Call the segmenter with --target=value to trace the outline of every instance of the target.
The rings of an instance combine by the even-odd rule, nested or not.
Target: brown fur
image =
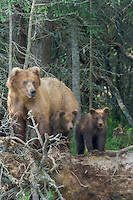
[[[51,130],[53,131],[51,131],[53,135],[58,134],[56,133],[60,133],[64,136],[68,136],[70,131],[73,129],[76,119],[78,112],[78,110],[76,109],[71,112],[65,112],[62,110],[59,111],[54,114],[51,118],[50,122]]]
[[[85,143],[88,150],[88,151],[92,151],[94,149],[98,149],[99,151],[103,151],[105,147],[106,138],[107,126],[107,120],[109,108],[107,107],[106,107],[102,110],[98,109],[96,110],[92,108],[90,109],[90,113],[84,115],[80,120],[76,127],[76,131],[75,135],[76,139],[77,151],[78,154],[82,154],[84,153]]]
[[[60,81],[54,78],[46,78],[40,79],[40,69],[37,67],[33,67],[26,70],[23,70],[19,68],[13,68],[8,79],[7,85],[9,89],[7,104],[8,106],[10,120],[13,116],[16,120],[18,125],[14,125],[14,130],[15,134],[19,135],[25,141],[26,137],[26,133],[27,115],[28,111],[32,110],[32,114],[36,122],[39,123],[39,130],[41,134],[43,139],[46,131],[50,135],[50,117],[60,110],[64,110],[66,112],[71,112],[75,109],[79,110],[78,109],[78,103],[74,95],[70,89],[66,85]]]

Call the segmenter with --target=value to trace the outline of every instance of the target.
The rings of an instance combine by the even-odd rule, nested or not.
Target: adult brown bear
[[[77,152],[78,154],[82,154],[84,153],[85,145],[86,145],[88,151],[92,151],[94,149],[98,149],[99,151],[103,151],[105,147],[106,138],[107,126],[107,120],[109,108],[107,107],[106,107],[102,110],[103,109],[98,109],[96,110],[92,108],[90,109],[90,113],[86,114],[83,116],[81,118],[76,127],[75,137],[76,139]]]
[[[70,89],[62,82],[54,78],[46,78],[40,79],[40,69],[37,67],[32,67],[25,70],[18,68],[13,68],[9,76],[7,83],[9,90],[7,103],[9,112],[10,119],[15,118],[16,122],[13,127],[15,134],[19,136],[25,141],[26,139],[26,126],[28,121],[27,116],[28,111],[32,110],[32,114],[35,120],[39,125],[39,130],[43,140],[44,140],[44,134],[46,133],[50,134],[50,117],[60,110],[64,110],[66,112],[71,112],[76,109],[78,110],[78,103],[74,95]]]

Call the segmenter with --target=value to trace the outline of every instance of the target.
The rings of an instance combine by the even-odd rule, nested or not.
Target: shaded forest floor
[[[0,177],[0,196],[2,200],[7,199],[24,199],[22,196],[27,193],[27,195],[33,193],[33,189],[36,190],[37,199],[41,199],[41,195],[45,196],[43,187],[47,182],[47,189],[49,184],[51,189],[55,193],[49,198],[47,197],[46,199],[57,199],[59,196],[59,199],[75,200],[111,200],[115,199],[122,200],[122,199],[129,200],[133,199],[133,151],[126,151],[113,153],[110,151],[99,153],[101,152],[96,151],[87,155],[75,156],[70,155],[69,150],[62,153],[54,146],[50,154],[43,159],[43,155],[41,153],[32,150],[23,144],[15,142],[8,137],[6,138],[0,138],[0,170],[1,168]],[[35,199],[34,194],[31,199]],[[39,191],[43,191],[40,195]],[[30,193],[26,192],[30,190]]]

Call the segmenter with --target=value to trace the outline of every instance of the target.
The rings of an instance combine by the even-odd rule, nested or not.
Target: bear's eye
[[[35,87],[35,81],[34,81],[32,83]]]
[[[66,124],[67,123],[70,121],[66,120]]]
[[[102,117],[102,120],[104,120],[104,117]]]
[[[23,81],[23,84],[24,86],[27,85],[27,81]]]

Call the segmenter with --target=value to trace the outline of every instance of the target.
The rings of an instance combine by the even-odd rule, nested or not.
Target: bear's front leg
[[[97,140],[97,149],[100,151],[104,151],[106,140],[106,135],[104,134],[100,134]]]
[[[76,140],[77,154],[79,155],[80,154],[84,154],[85,145],[84,140],[82,133],[78,133],[78,135],[76,135]]]
[[[93,133],[92,135],[90,132],[88,133],[89,132],[85,132],[84,137],[85,142],[88,152],[91,151],[93,151],[93,145],[92,141],[93,137]]]
[[[24,141],[26,141],[26,121],[20,116],[16,118],[16,121],[14,125],[13,124],[13,129],[15,136],[16,136],[23,140]]]
[[[40,119],[39,126],[39,131],[41,135],[43,141],[43,143],[45,138],[45,134],[46,132],[49,136],[51,134],[50,127],[49,120],[43,120],[45,119],[41,120]]]

